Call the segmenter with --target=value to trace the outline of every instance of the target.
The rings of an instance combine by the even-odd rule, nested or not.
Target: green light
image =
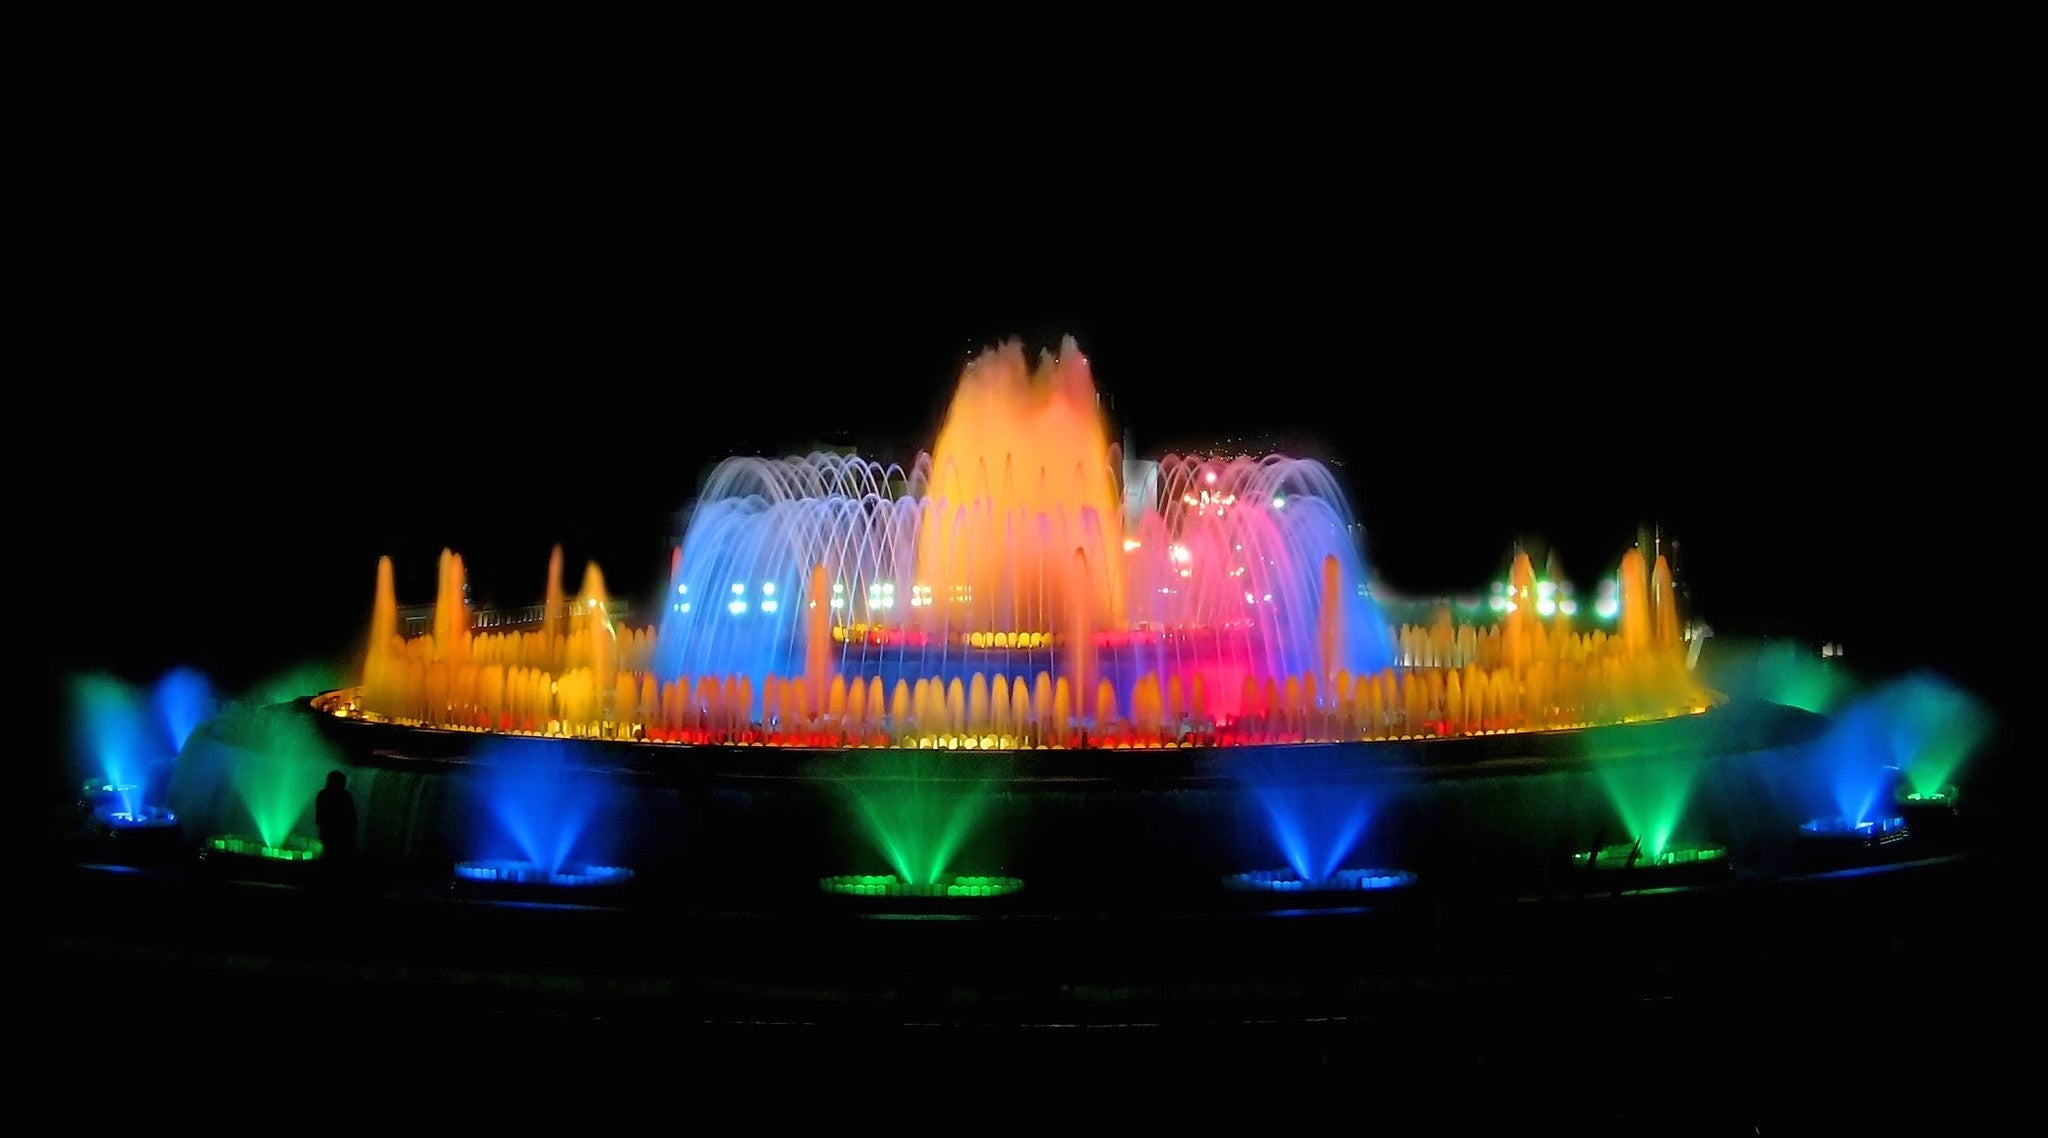
[[[292,862],[310,861],[319,858],[324,849],[318,838],[293,835],[276,844],[239,835],[216,835],[206,842],[207,850],[240,856]]]
[[[993,800],[993,774],[980,759],[964,755],[880,750],[842,759],[857,764],[853,769],[835,772],[866,838],[894,871],[893,879],[911,886],[931,885],[947,879],[949,868]]]
[[[1898,751],[1897,762],[1914,792],[1935,796],[1947,790],[1954,775],[1991,733],[1990,713],[1973,695],[1930,676],[1913,676],[1889,685],[1880,693],[1894,717],[1893,742]]]
[[[820,878],[820,887],[827,893],[844,896],[908,898],[977,898],[1010,895],[1022,889],[1023,883],[1020,878],[989,875],[946,875],[934,881],[921,883],[905,882],[895,874],[856,874]]]
[[[1755,663],[1759,693],[1767,700],[1817,713],[1827,713],[1837,708],[1853,694],[1853,682],[1849,673],[1812,653],[1802,645],[1779,643],[1763,649]]]
[[[1621,843],[1603,847],[1595,852],[1580,851],[1572,854],[1574,865],[1600,870],[1643,869],[1724,861],[1728,853],[1723,845],[1673,845],[1654,855],[1646,852],[1631,858],[1637,852],[1634,843]]]
[[[308,814],[328,771],[342,766],[341,755],[312,722],[288,710],[261,707],[241,709],[219,720],[209,743],[224,747],[232,785],[263,845],[282,849],[302,818]]]
[[[1599,767],[1600,780],[1627,833],[1639,835],[1645,857],[1661,856],[1685,813],[1698,765],[1694,761],[1656,762],[1618,760],[1604,760]]]

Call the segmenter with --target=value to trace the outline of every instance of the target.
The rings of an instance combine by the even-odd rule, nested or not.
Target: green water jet
[[[879,751],[842,756],[833,773],[860,832],[903,885],[913,890],[926,890],[951,882],[954,862],[982,824],[995,797],[993,774],[982,759],[969,756],[906,751]]]

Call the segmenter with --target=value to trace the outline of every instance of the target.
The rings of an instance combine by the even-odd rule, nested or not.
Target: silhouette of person
[[[357,831],[357,813],[354,801],[346,785],[346,775],[341,770],[331,770],[327,776],[325,787],[316,796],[316,823],[323,848],[322,860],[339,869],[352,868],[355,862]]]

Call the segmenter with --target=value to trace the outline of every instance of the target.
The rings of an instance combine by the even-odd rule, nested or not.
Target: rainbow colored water
[[[1711,702],[1687,669],[1668,563],[1633,549],[1620,563],[1621,609],[1616,630],[1574,628],[1569,614],[1538,612],[1532,563],[1518,554],[1510,574],[1511,602],[1492,624],[1457,624],[1446,606],[1432,623],[1390,626],[1372,595],[1356,518],[1332,471],[1317,461],[1287,457],[1168,455],[1155,464],[1127,462],[1109,430],[1086,358],[1071,341],[1032,367],[1016,344],[986,352],[965,369],[933,449],[906,466],[841,454],[726,459],[710,475],[671,565],[656,625],[628,628],[613,621],[601,573],[592,564],[573,598],[565,591],[560,550],[548,565],[543,624],[486,633],[471,628],[460,555],[443,551],[431,631],[401,636],[390,560],[380,562],[363,683],[328,705],[344,713],[409,724],[665,742],[974,749],[1260,744],[1541,730],[1681,714]]]

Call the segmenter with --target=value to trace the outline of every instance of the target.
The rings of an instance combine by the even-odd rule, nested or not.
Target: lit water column
[[[387,555],[379,557],[370,633],[365,658],[362,687],[357,699],[358,709],[395,717],[418,714],[413,684],[409,683],[405,643],[400,629],[393,560]]]
[[[828,572],[825,565],[817,564],[812,567],[809,577],[807,603],[805,614],[805,666],[804,677],[811,709],[824,709],[833,677],[833,642],[831,636],[831,616]]]
[[[1512,606],[1505,619],[1505,651],[1508,668],[1517,677],[1524,675],[1532,658],[1533,640],[1538,614],[1538,592],[1533,563],[1526,550],[1517,550],[1511,564],[1509,599]]]
[[[1320,655],[1318,661],[1318,691],[1323,694],[1326,707],[1334,705],[1336,665],[1342,641],[1342,607],[1340,562],[1334,554],[1325,555],[1322,567],[1322,590],[1320,618]]]
[[[1077,545],[1072,559],[1066,601],[1067,630],[1066,641],[1067,669],[1075,716],[1084,722],[1093,706],[1094,638],[1090,621],[1089,566],[1085,550]]]
[[[437,591],[433,619],[435,639],[434,658],[461,662],[468,658],[469,612],[465,594],[466,575],[462,558],[451,550],[443,548],[439,558]]]
[[[1620,562],[1620,631],[1625,651],[1632,656],[1639,655],[1651,645],[1653,616],[1644,555],[1639,547],[1627,551]]]
[[[552,547],[548,561],[546,582],[543,600],[542,629],[542,643],[551,647],[562,632],[565,619],[567,602],[564,591],[563,578],[564,555],[562,546],[558,544]]]
[[[1656,556],[1650,579],[1653,615],[1653,639],[1658,649],[1675,653],[1679,648],[1681,632],[1671,568],[1666,557],[1661,553]]]

